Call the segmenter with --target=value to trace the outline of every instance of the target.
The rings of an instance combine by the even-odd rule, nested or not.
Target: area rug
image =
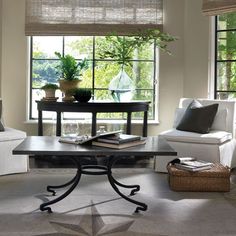
[[[0,177],[0,235],[43,236],[49,235],[66,236],[72,236],[77,235],[86,236],[98,236],[102,235],[115,236],[131,236],[135,235],[139,236],[190,235],[236,235],[236,198],[232,197],[235,192],[233,182],[232,185],[232,191],[228,193],[173,192],[168,188],[167,174],[157,174],[151,169],[128,169],[123,168],[114,170],[114,174],[119,181],[128,184],[139,183],[142,189],[132,198],[148,204],[148,210],[144,212],[134,213],[136,206],[119,197],[110,186],[105,176],[83,176],[79,185],[72,194],[58,203],[52,205],[53,213],[42,212],[38,209],[40,204],[54,198],[46,190],[47,184],[60,184],[64,183],[73,177],[75,170],[71,169],[32,169],[29,173],[4,176]],[[126,190],[124,190],[125,195],[130,193]],[[57,193],[59,194],[63,193],[63,189]]]

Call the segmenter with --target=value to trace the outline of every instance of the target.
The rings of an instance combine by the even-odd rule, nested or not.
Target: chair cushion
[[[188,143],[193,143],[212,144],[221,144],[227,141],[232,139],[232,134],[224,131],[213,131],[213,130],[206,134],[202,134],[194,132],[190,132],[177,130],[176,129],[172,129],[161,133],[160,136],[161,136],[167,139],[167,141],[183,142]]]
[[[187,108],[182,119],[176,128],[176,129],[184,131],[195,132],[204,134],[209,132],[213,122],[218,109],[218,104],[214,104],[206,106],[202,106],[198,101],[194,100]]]
[[[11,128],[5,127],[5,131],[1,132],[0,133],[0,142],[15,140],[23,139],[26,138],[26,133],[22,131]]]

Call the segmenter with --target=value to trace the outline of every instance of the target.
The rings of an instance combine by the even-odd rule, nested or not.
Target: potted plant
[[[78,88],[73,90],[73,95],[75,99],[79,102],[87,102],[91,99],[92,93],[91,89],[89,88]]]
[[[59,82],[60,88],[60,89],[64,94],[64,96],[62,100],[67,102],[70,101],[74,101],[74,98],[72,93],[71,92],[74,88],[78,88],[79,84],[82,79],[81,78],[82,73],[88,68],[88,63],[87,59],[84,59],[79,62],[77,62],[75,58],[70,55],[68,55],[62,56],[59,52],[55,52],[55,55],[59,58],[60,62],[58,66],[56,67],[58,76],[60,76]]]
[[[56,84],[50,83],[48,83],[41,87],[42,90],[44,90],[45,94],[44,100],[57,100],[56,96],[55,98],[55,93],[57,89],[59,89],[58,85]]]
[[[106,37],[106,39],[109,43],[110,47],[100,45],[99,50],[99,54],[100,58],[110,58],[116,60],[120,66],[120,70],[118,74],[111,81],[109,85],[109,90],[111,90],[112,97],[116,101],[120,101],[122,94],[131,91],[134,87],[132,79],[128,75],[125,71],[125,66],[132,66],[131,62],[133,58],[133,53],[135,49],[153,43],[155,40],[155,45],[162,50],[170,54],[167,48],[167,43],[176,40],[176,38],[168,34],[162,32],[158,30],[148,29],[145,31],[139,32],[134,36],[119,36],[114,34]]]

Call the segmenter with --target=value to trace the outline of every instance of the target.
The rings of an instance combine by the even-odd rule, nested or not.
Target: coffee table
[[[128,185],[121,183],[114,178],[112,174],[112,166],[119,158],[124,157],[128,158],[131,156],[150,156],[161,155],[163,156],[178,155],[167,143],[164,139],[156,136],[154,137],[147,137],[146,144],[128,148],[119,150],[98,147],[87,144],[88,145],[79,145],[63,143],[58,142],[59,137],[43,136],[29,136],[13,150],[13,154],[21,155],[48,156],[67,157],[74,163],[77,170],[76,175],[68,182],[61,185],[53,186],[47,186],[47,191],[52,193],[52,195],[56,195],[56,189],[58,189],[70,186],[63,194],[50,201],[47,202],[40,205],[40,210],[45,211],[52,212],[52,210],[49,206],[62,200],[72,192],[78,184],[82,174],[89,175],[107,175],[108,180],[113,188],[121,197],[130,202],[137,205],[135,212],[143,211],[147,211],[147,205],[131,198],[122,193],[118,187],[131,189],[130,195],[133,195],[140,190],[140,186],[138,184]],[[86,156],[100,156],[103,155],[107,157],[107,166],[95,165],[81,165],[81,160]]]

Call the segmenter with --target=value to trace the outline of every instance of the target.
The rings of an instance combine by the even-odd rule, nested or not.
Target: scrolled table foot
[[[141,186],[137,185],[136,189],[133,189],[130,194],[132,196],[136,194],[136,191],[137,193],[140,189],[140,187]]]
[[[48,213],[52,213],[52,209],[49,207],[45,207],[49,204],[46,203],[45,204],[41,204],[40,206],[40,210],[43,211],[48,211]]]
[[[142,206],[137,207],[135,211],[135,213],[139,213],[139,211],[146,211],[147,209],[147,205],[146,204],[142,204]],[[141,204],[140,203],[140,205],[141,205]]]
[[[54,187],[52,186],[47,186],[47,191],[53,194],[51,195],[54,196],[56,195],[56,191],[50,188]]]

